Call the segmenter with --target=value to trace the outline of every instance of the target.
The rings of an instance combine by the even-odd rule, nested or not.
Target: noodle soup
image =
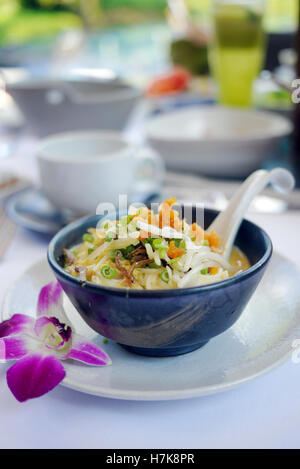
[[[195,223],[190,225],[184,219],[180,219],[178,212],[172,208],[177,200],[172,198],[162,203],[157,214],[145,207],[138,209],[131,206],[127,215],[113,221],[105,220],[99,228],[89,228],[82,238],[82,242],[65,251],[65,271],[83,281],[88,281],[95,284],[113,287],[152,290],[192,287],[221,281],[251,267],[247,258],[237,247],[233,248],[229,262],[224,258],[223,253],[222,241],[216,232],[212,231],[208,233]]]

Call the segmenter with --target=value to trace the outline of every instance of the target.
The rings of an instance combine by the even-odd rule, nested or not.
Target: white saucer
[[[176,357],[156,358],[139,356],[126,351],[113,342],[102,343],[103,338],[92,331],[81,319],[69,300],[65,298],[66,311],[76,330],[90,339],[93,339],[107,351],[112,360],[112,365],[104,368],[95,368],[68,361],[63,362],[68,374],[62,384],[67,387],[90,394],[113,398],[136,400],[165,400],[186,398],[211,394],[232,388],[268,372],[288,359],[293,351],[292,344],[295,339],[300,339],[300,271],[296,266],[286,259],[275,253],[265,276],[249,304],[236,324],[230,329],[211,341],[203,348],[188,354]],[[13,285],[7,293],[2,310],[2,321],[17,313],[34,315],[39,291],[41,287],[54,278],[45,258],[28,269]]]

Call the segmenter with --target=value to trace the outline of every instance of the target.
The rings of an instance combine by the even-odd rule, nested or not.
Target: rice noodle
[[[150,259],[154,259],[154,253],[152,248],[150,244],[151,243],[145,243],[145,247],[147,252],[147,254],[149,258]]]

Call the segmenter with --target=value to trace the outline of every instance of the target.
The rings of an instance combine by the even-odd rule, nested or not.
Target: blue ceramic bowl
[[[102,335],[118,343],[132,352],[152,356],[169,356],[183,354],[197,349],[232,326],[238,319],[261,279],[272,253],[272,244],[270,238],[261,228],[246,220],[242,222],[235,244],[246,254],[251,264],[251,268],[235,276],[214,284],[190,288],[161,290],[142,290],[120,289],[96,285],[90,282],[83,282],[64,271],[62,261],[64,248],[68,248],[80,242],[82,236],[89,227],[95,227],[100,217],[94,216],[74,222],[62,229],[50,242],[48,252],[48,261],[65,292],[86,323],[93,329]],[[204,217],[205,228],[209,225],[219,212],[206,209]]]

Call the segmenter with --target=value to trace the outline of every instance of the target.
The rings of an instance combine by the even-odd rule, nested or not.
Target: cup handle
[[[141,147],[137,147],[135,154],[135,157],[137,161],[137,166],[134,179],[134,191],[130,195],[130,203],[135,202],[140,202],[147,205],[154,199],[159,198],[161,192],[165,169],[164,164],[160,156],[157,155],[154,151],[149,148]]]

